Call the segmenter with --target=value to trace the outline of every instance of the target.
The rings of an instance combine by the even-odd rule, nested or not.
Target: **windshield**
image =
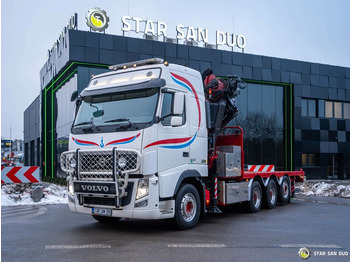
[[[93,133],[106,132],[111,132],[140,129],[150,125],[155,115],[159,92],[159,88],[149,88],[140,90],[114,93],[92,96],[88,96],[84,97],[80,106],[72,128],[72,134],[89,132]]]

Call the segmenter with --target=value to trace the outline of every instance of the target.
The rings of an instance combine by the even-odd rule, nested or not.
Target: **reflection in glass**
[[[328,118],[332,118],[333,116],[333,102],[327,101],[325,103],[325,116]]]
[[[302,166],[306,166],[307,164],[307,154],[302,154]]]
[[[308,111],[307,110],[307,101],[306,99],[302,99],[301,102],[301,115],[303,116],[307,116]]]
[[[350,119],[350,103],[344,103],[344,118],[346,119]]]
[[[319,117],[325,117],[325,101],[323,100],[319,100],[318,103],[318,113]]]
[[[338,102],[334,102],[334,118],[342,118],[342,103]]]
[[[316,117],[316,101],[314,100],[308,100],[308,116],[312,117]]]
[[[130,91],[83,97],[82,103],[79,108],[73,128],[76,126],[91,126],[92,124],[97,127],[102,126],[115,125],[119,122],[127,122],[129,121],[134,124],[151,122],[154,116],[158,99],[159,89],[157,88],[149,88],[140,90]],[[96,112],[102,112],[95,117]]]
[[[279,86],[268,85],[248,84],[247,88],[239,92],[241,92],[237,99],[238,107],[240,111],[237,117],[228,125],[238,125],[242,127],[244,131],[244,147],[246,163],[249,164],[275,164],[275,170],[284,170],[284,155],[283,132],[283,125],[284,121],[283,112],[283,87]]]

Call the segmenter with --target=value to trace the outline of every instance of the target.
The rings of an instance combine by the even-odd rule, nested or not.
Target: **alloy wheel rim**
[[[196,214],[197,210],[196,204],[196,200],[193,194],[191,193],[186,193],[182,199],[181,204],[181,214],[183,218],[186,222],[189,222],[193,220]]]

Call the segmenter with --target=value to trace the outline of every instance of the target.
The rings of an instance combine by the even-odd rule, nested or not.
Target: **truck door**
[[[158,170],[159,172],[184,165],[189,163],[189,145],[191,140],[191,136],[189,134],[189,125],[186,112],[189,107],[189,98],[188,100],[185,93],[184,98],[183,96],[184,102],[183,114],[181,116],[182,120],[180,121],[179,116],[177,116],[177,125],[172,127],[171,123],[173,116],[169,116],[172,112],[176,92],[180,92],[178,91],[168,89],[162,93],[161,98],[162,99],[161,106],[161,117],[165,117],[158,126]]]

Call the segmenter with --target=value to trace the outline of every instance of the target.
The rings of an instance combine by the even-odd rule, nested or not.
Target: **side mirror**
[[[74,91],[71,96],[71,102],[75,101],[78,97],[78,91]]]
[[[98,110],[94,112],[93,111],[93,115],[95,118],[100,117],[104,115],[104,110]]]
[[[183,114],[184,104],[184,93],[176,92],[174,96],[173,111],[173,115],[181,115]]]
[[[175,127],[182,126],[182,122],[183,122],[182,116],[172,116],[171,119],[170,123],[172,127]]]

